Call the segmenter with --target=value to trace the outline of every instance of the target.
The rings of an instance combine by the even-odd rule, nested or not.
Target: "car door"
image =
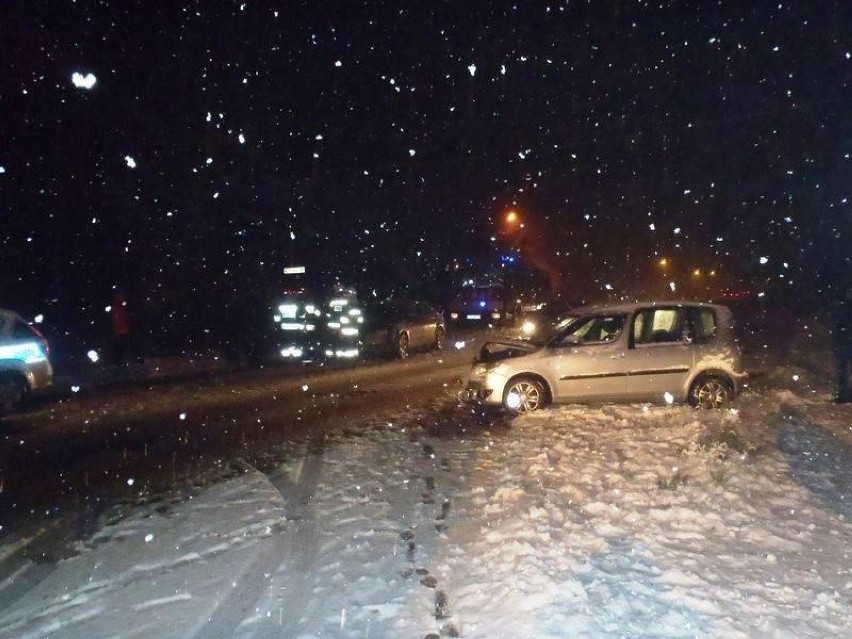
[[[641,308],[633,315],[630,331],[630,340],[625,359],[628,370],[630,395],[637,399],[670,399],[680,401],[683,397],[683,388],[694,361],[694,348],[689,337],[687,306],[660,306]]]
[[[428,303],[422,302],[419,305],[419,312],[420,322],[423,329],[423,347],[430,347],[434,344],[436,332],[438,327],[438,314]]]
[[[566,331],[552,342],[548,349],[551,374],[555,384],[556,399],[560,401],[603,400],[622,396],[625,390],[628,372],[626,361],[627,342],[624,328],[628,315],[621,313],[610,313],[584,317],[571,324]]]

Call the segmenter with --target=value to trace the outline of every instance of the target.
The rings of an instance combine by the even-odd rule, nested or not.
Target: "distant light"
[[[334,63],[335,68],[336,67],[342,67],[342,61],[338,60]]]
[[[245,137],[243,133],[240,133],[238,136],[238,140],[240,144],[244,144],[245,142]]]
[[[456,341],[454,345],[454,346],[457,350],[461,350],[465,348],[467,342],[463,341]]]
[[[664,267],[668,265],[669,263],[668,259],[664,257],[660,259],[658,263],[661,267]]]
[[[290,267],[285,267],[282,272],[286,275],[295,274],[302,274],[306,273],[306,266],[294,266]]]
[[[303,349],[299,347],[295,346],[289,346],[281,349],[280,353],[283,358],[298,358],[302,357],[303,353]]]
[[[89,73],[84,76],[84,75],[78,72],[74,72],[71,77],[73,83],[75,87],[88,90],[93,88],[97,82],[97,78],[93,73]]]
[[[759,258],[759,263],[762,265],[764,265],[768,263],[769,259],[768,257],[763,256]]]
[[[44,319],[44,315],[43,314],[39,314],[35,316],[34,321],[37,325],[43,323]]]
[[[416,154],[416,150],[412,148],[408,150],[410,157],[414,157]]]
[[[87,356],[92,363],[96,363],[99,361],[100,357],[96,350],[89,350],[87,354]]]
[[[514,211],[509,211],[507,214],[505,219],[507,223],[513,224],[517,222],[518,220],[518,216],[516,212]]]
[[[5,167],[1,166],[0,167],[0,174],[5,174],[6,172],[6,171]]]
[[[81,389],[81,386],[77,385],[72,385],[71,387],[71,391],[74,393],[78,393]]]
[[[798,374],[794,374],[792,377],[793,381],[798,382],[799,378],[799,376]]]
[[[613,290],[613,289],[612,285],[607,283],[608,284],[605,284],[604,288],[609,291]]]
[[[298,304],[281,304],[278,308],[280,314],[282,318],[289,319],[295,319],[298,311]]]
[[[341,330],[341,334],[344,336],[354,336],[359,334],[359,329],[356,327],[343,327]]]
[[[486,301],[483,300],[479,302],[479,306],[482,308],[486,307]]]
[[[133,486],[135,482],[136,481],[132,478],[128,478],[130,479],[127,479],[127,485],[129,486]]]
[[[701,270],[699,269],[695,269],[692,274],[694,275],[692,276],[699,277],[701,274]]]
[[[154,540],[154,535],[149,533],[149,534],[146,535],[144,539],[145,543],[149,543]]]
[[[339,298],[337,299],[332,299],[329,304],[333,307],[338,306],[344,306],[348,304],[348,300],[343,298]]]
[[[128,155],[127,154],[124,158],[126,165],[130,168],[134,169],[137,165],[135,160],[132,156]]]
[[[674,281],[670,281],[669,283],[669,287],[672,292],[675,292],[676,290],[676,285]]]
[[[522,325],[521,330],[524,335],[530,336],[535,333],[536,329],[536,324],[530,320],[526,320]]]
[[[669,392],[665,392],[664,395],[665,402],[669,405],[673,404],[674,400],[674,396]]]
[[[467,67],[469,72],[472,77],[474,77],[476,72],[477,68],[475,64],[472,64]]]
[[[179,418],[182,422],[183,421],[186,419],[186,413],[181,413],[179,414]]]

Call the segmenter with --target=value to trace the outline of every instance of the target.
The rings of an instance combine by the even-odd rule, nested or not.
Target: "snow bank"
[[[438,438],[417,427],[381,423],[266,475],[250,471],[173,508],[143,511],[93,537],[80,555],[64,562],[0,616],[0,637],[343,637],[592,638],[603,637],[835,637],[852,635],[852,530],[844,507],[852,449],[832,447],[804,419],[789,417],[774,430],[749,421],[749,397],[739,411],[696,412],[684,407],[562,407],[515,419],[510,428],[477,429],[466,423]],[[779,436],[780,449],[763,445],[771,436]]]

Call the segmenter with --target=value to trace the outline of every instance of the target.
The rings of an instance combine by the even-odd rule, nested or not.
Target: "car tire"
[[[702,409],[713,409],[723,408],[729,405],[733,399],[733,386],[729,379],[719,375],[700,375],[692,384],[689,391],[688,402],[692,407]]]
[[[440,326],[436,328],[435,334],[434,349],[441,351],[444,347],[446,334],[444,329]]]
[[[503,398],[503,406],[509,411],[521,414],[537,410],[546,404],[547,394],[545,387],[540,381],[531,377],[522,376],[510,380],[504,391]]]
[[[399,333],[395,341],[395,354],[398,359],[407,359],[410,354],[410,340],[407,332],[404,331]]]
[[[0,414],[7,412],[22,404],[27,393],[28,388],[24,379],[18,375],[12,374],[4,374],[0,376]]]

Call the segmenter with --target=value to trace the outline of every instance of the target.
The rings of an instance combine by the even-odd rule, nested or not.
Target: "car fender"
[[[32,391],[35,385],[35,377],[34,373],[29,366],[19,360],[13,359],[8,359],[4,360],[0,360],[0,375],[10,373],[22,377],[26,381],[28,391]]]

